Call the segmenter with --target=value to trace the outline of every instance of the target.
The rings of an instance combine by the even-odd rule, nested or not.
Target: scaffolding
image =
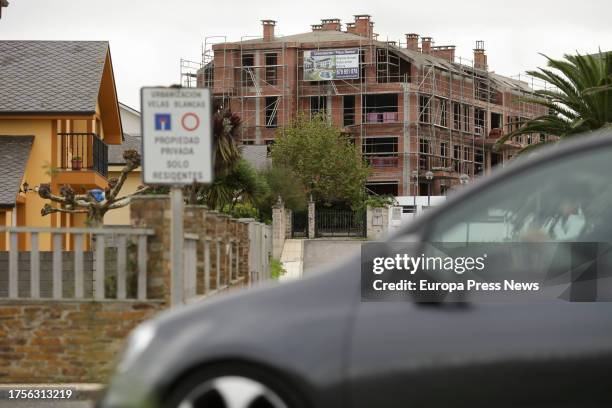
[[[229,43],[222,37],[206,37],[202,49],[202,61],[198,63],[181,60],[181,85],[186,86],[208,86],[242,118],[241,143],[246,144],[271,144],[284,127],[300,115],[308,116],[321,113],[352,137],[373,169],[369,183],[373,190],[391,191],[397,195],[423,195],[429,188],[426,173],[432,172],[435,181],[434,193],[441,194],[468,176],[471,180],[486,172],[495,164],[504,164],[517,148],[532,141],[522,138],[498,153],[491,150],[494,140],[525,119],[544,113],[534,105],[526,102],[520,97],[533,94],[533,87],[522,79],[502,77],[475,66],[473,61],[454,57],[454,47],[433,47],[441,52],[452,51],[452,60],[407,50],[406,45],[396,41],[379,41],[373,36],[352,40],[352,45],[334,46],[334,40],[309,40],[306,47],[295,47],[295,40],[286,41],[280,36],[267,41],[259,36],[243,36],[239,42]],[[304,50],[355,48],[359,50],[359,78],[312,81],[304,79]]]

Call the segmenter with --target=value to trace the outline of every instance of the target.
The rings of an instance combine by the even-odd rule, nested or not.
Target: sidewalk
[[[301,278],[303,270],[303,256],[304,240],[298,239],[289,239],[285,241],[281,255],[281,261],[286,271],[279,279],[282,282]]]

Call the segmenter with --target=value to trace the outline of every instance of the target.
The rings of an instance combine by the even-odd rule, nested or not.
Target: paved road
[[[323,268],[327,268],[339,263],[349,257],[358,255],[362,244],[367,242],[363,240],[315,239],[313,240],[304,240],[303,269],[303,275],[314,273]]]

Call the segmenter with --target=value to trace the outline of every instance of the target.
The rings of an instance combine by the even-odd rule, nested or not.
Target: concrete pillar
[[[287,239],[291,239],[292,237],[292,210],[290,209],[285,209],[285,238]]]
[[[285,240],[286,234],[285,216],[285,212],[284,203],[279,195],[277,203],[273,206],[272,213],[272,257],[276,259],[280,259]]]
[[[265,98],[262,102],[262,98],[259,94],[255,98],[255,144],[263,144],[261,125],[262,108],[261,106],[263,101],[265,106]],[[261,53],[258,51],[254,51],[254,64],[257,68],[253,68],[254,74],[255,83],[254,85],[257,90],[261,83],[261,77],[260,70],[262,69],[257,67],[263,66],[261,59]]]
[[[402,167],[403,171],[402,178],[402,190],[399,195],[410,195],[411,159],[411,151],[410,128],[410,91],[409,84],[403,82],[402,86],[403,92],[403,153],[403,162]]]
[[[366,217],[367,223],[367,235],[366,235],[368,239],[378,239],[384,237],[388,233],[389,213],[389,208],[385,207],[379,207],[373,208],[368,206],[367,211]]]
[[[308,203],[308,238],[310,239],[314,239],[315,237],[315,203],[313,200],[312,195]]]

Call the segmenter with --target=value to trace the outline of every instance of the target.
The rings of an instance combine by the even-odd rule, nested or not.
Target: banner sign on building
[[[205,88],[176,89],[172,88],[146,88],[141,89],[141,114],[143,138],[143,183],[150,184],[187,185],[194,182],[209,183],[213,181],[212,162],[212,115],[210,90]]]
[[[304,51],[304,80],[309,81],[314,81],[352,79],[359,79],[359,49],[336,49],[334,50],[310,50]]]

